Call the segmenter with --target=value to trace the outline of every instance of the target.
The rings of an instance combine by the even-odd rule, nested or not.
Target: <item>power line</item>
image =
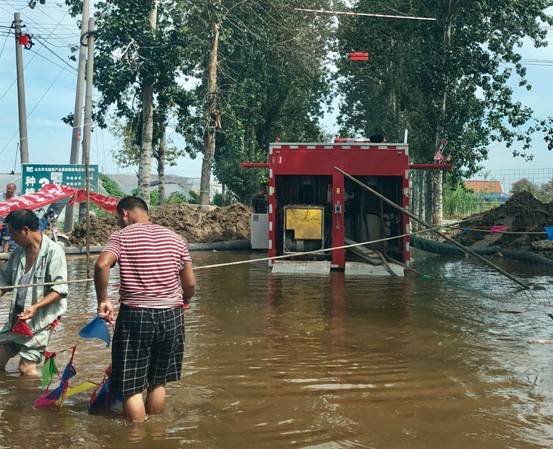
[[[3,99],[15,84],[16,83],[16,79],[15,78],[12,82],[0,97],[0,101]],[[29,65],[32,61],[33,61],[34,57],[39,53],[35,51],[24,67],[25,71]],[[67,15],[67,13],[58,21],[58,25],[64,20]],[[49,33],[49,36],[53,34],[55,30],[55,29]],[[7,11],[6,9],[1,6],[0,5],[0,9],[5,9],[3,10]],[[42,43],[41,41],[41,45],[45,45]],[[11,13],[10,11],[7,12]]]
[[[65,59],[60,56],[46,45],[46,43],[42,40],[40,40],[41,45],[45,48],[57,58],[70,68],[76,72],[77,72],[77,69],[68,63]]]
[[[61,75],[65,69],[63,66],[55,78],[51,83],[31,110],[27,116],[27,119],[29,119],[33,113],[38,107],[41,103],[42,101],[52,88],[58,80]],[[11,143],[16,136],[18,131],[16,130],[9,141],[6,144],[0,151],[1,155],[7,148]]]
[[[410,20],[433,21],[437,21],[437,18],[414,16],[403,16],[382,14],[370,13],[355,12],[349,11],[337,11],[319,10],[299,8],[294,8],[295,11],[308,12],[319,14],[336,15],[356,16],[371,17],[384,18],[397,19]]]
[[[6,46],[6,44],[10,35],[11,31],[6,35],[6,40],[5,38],[4,43],[1,50],[0,51],[0,58],[2,57],[4,50]]]
[[[67,68],[47,57],[35,50],[31,49],[30,51],[34,54],[47,61],[59,68],[60,68],[70,73],[76,72],[77,71],[73,67],[68,64],[67,64],[72,70],[73,68],[73,72],[72,72]]]

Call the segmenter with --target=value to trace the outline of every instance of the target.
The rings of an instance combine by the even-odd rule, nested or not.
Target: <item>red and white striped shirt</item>
[[[159,225],[138,223],[126,227],[112,234],[104,250],[116,256],[120,269],[120,302],[131,307],[154,308],[169,308],[183,305],[182,291],[179,274],[186,262],[192,262],[187,247],[182,238],[172,231]]]

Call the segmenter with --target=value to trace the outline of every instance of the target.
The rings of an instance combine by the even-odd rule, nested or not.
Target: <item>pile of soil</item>
[[[493,226],[508,226],[507,231],[522,232],[538,232],[543,234],[504,234],[475,232],[471,231],[459,233],[454,238],[465,246],[475,246],[482,247],[489,246],[534,252],[553,259],[553,246],[548,242],[544,233],[544,226],[553,226],[553,202],[543,203],[527,192],[522,192],[514,195],[504,204],[496,208],[469,218],[462,223],[462,228],[481,229],[489,229]]]
[[[185,241],[195,243],[249,239],[251,209],[239,202],[230,206],[216,208],[212,210],[206,211],[194,206],[186,204],[165,204],[152,212],[152,222],[165,226],[173,230],[183,237]]]
[[[239,203],[226,207],[220,207],[207,211],[191,204],[164,204],[151,212],[152,222],[170,228],[183,237],[186,242],[199,243],[249,239],[250,229],[249,223],[251,210],[245,205]],[[103,217],[92,216],[91,220],[90,245],[105,245],[112,232],[119,229],[115,216]],[[86,230],[86,221],[77,224],[69,238],[74,245],[85,246]]]
[[[92,215],[90,219],[90,246],[104,246],[113,232],[119,229],[115,216],[100,217]],[[86,220],[82,220],[77,223],[69,237],[69,239],[73,245],[80,246],[86,246]]]

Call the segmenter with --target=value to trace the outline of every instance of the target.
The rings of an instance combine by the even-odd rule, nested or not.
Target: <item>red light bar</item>
[[[368,52],[351,52],[349,53],[348,54],[348,59],[351,61],[368,61],[369,57]]]

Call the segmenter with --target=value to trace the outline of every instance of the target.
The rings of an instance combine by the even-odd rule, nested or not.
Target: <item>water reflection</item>
[[[553,406],[549,365],[553,345],[528,345],[529,338],[551,338],[551,322],[545,302],[532,301],[532,296],[517,297],[494,273],[460,259],[433,260],[420,264],[419,271],[433,273],[438,280],[346,278],[341,272],[326,277],[271,276],[265,264],[242,265],[226,269],[198,271],[198,293],[186,315],[186,351],[182,382],[170,386],[167,415],[153,418],[140,428],[128,424],[119,416],[90,416],[87,411],[87,395],[75,396],[60,410],[36,410],[31,406],[39,391],[35,381],[22,381],[15,376],[16,364],[10,364],[8,373],[0,376],[0,447],[130,447],[273,448],[281,447],[338,448],[362,447],[391,448],[523,448],[550,447],[553,443]],[[79,329],[95,314],[93,285],[77,284],[72,288],[68,312],[51,346],[55,351],[74,344]],[[80,341],[75,361],[79,380],[100,380],[110,357],[102,342]],[[198,266],[259,256],[248,253],[194,253],[194,261]],[[85,272],[83,260],[72,260],[70,277],[83,277]],[[522,273],[526,276],[538,276],[546,285],[551,279],[550,273]],[[0,306],[0,320],[6,313],[4,302]],[[109,286],[115,296],[117,286]],[[519,311],[515,315],[501,310]]]

